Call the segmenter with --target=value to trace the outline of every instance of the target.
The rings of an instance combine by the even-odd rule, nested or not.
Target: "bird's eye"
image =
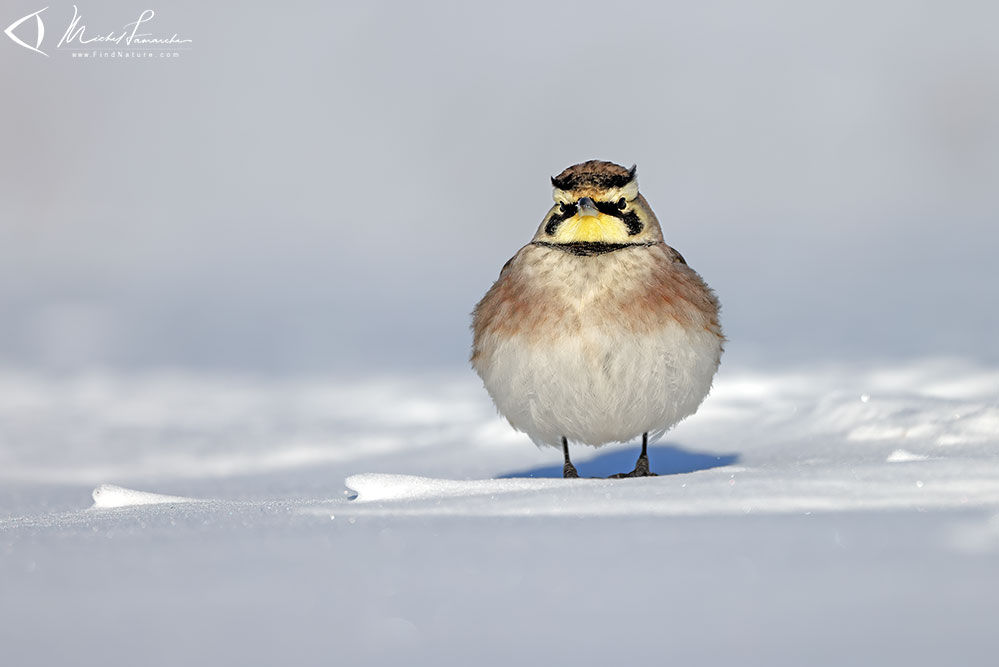
[[[623,210],[624,210],[626,206],[626,202],[625,198],[622,197],[617,203],[617,208]]]

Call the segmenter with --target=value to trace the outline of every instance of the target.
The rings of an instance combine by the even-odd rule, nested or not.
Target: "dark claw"
[[[655,473],[651,472],[647,452],[647,434],[643,434],[643,440],[642,451],[636,463],[635,469],[629,473],[621,473],[612,475],[607,479],[619,479],[639,477],[644,477],[659,476]]]
[[[658,476],[658,474],[653,472],[647,471],[643,472],[637,469],[631,472],[627,473],[621,473],[609,476],[608,479],[620,479],[640,477],[647,477]]]

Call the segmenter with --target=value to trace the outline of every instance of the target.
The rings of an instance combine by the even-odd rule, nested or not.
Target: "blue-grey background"
[[[999,4],[983,2],[718,2],[452,3],[3,0],[0,29],[44,6],[47,58],[0,38],[0,665],[523,664],[527,663],[842,666],[863,655],[872,664],[993,665],[999,576],[999,350],[996,211],[999,203]],[[537,449],[499,417],[467,364],[469,311],[550,207],[549,175],[590,157],[638,164],[640,181],[670,240],[719,292],[730,342],[710,399],[650,450],[655,480],[505,480],[525,490],[496,492],[497,478],[560,474],[561,451]],[[75,3],[90,31],[115,30],[153,8],[152,30],[195,40],[178,60],[75,60],[54,48]],[[583,477],[629,469],[638,449],[634,443],[571,453]],[[175,497],[161,504],[108,507],[107,497],[134,503],[143,491]]]
[[[989,2],[413,3],[84,2],[79,8],[88,29],[118,28],[149,7],[158,12],[150,28],[195,40],[179,60],[76,61],[53,47],[73,11],[70,2],[52,2],[45,13],[49,59],[0,38],[0,128],[0,364],[57,370],[183,367],[289,372],[462,366],[467,358],[469,313],[507,258],[529,239],[550,202],[548,176],[590,157],[638,164],[641,184],[673,244],[720,294],[729,344],[726,363],[750,365],[957,355],[984,362],[999,361],[995,307],[999,297],[995,260],[999,195],[999,10]],[[40,8],[40,2],[13,0],[0,10],[2,26]]]

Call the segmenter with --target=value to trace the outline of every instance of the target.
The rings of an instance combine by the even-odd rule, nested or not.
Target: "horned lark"
[[[590,161],[569,167],[552,180],[555,204],[546,214],[532,241],[511,258],[473,313],[474,340],[471,361],[497,407],[515,429],[527,433],[537,445],[562,446],[565,478],[579,476],[569,457],[568,442],[597,446],[642,437],[642,450],[634,470],[613,477],[650,476],[647,443],[695,412],[709,391],[722,354],[724,340],[718,318],[719,305],[712,291],[677,251],[665,244],[659,222],[637,187],[636,170],[601,161]]]

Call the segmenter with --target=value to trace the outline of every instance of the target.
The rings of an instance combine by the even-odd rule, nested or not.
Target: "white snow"
[[[147,492],[129,489],[111,484],[102,484],[93,490],[92,494],[94,502],[93,508],[113,508],[142,505],[195,502],[194,499]]]
[[[995,665],[999,654],[999,309],[996,249],[999,245],[999,2],[536,3],[200,2],[154,2],[153,33],[194,39],[179,59],[72,59],[55,48],[75,3],[54,3],[44,11],[46,58],[1,36],[3,154],[0,160],[0,667],[343,665],[628,665],[793,667]],[[559,452],[538,449],[499,418],[468,365],[468,313],[551,204],[546,177],[591,157],[633,163],[669,240],[718,292],[728,342],[714,389],[699,411],[651,448],[654,479],[563,481]],[[633,468],[638,446],[572,449],[581,476],[604,476]],[[136,2],[77,3],[89,36],[120,29],[139,14]],[[47,3],[4,2],[0,27]],[[33,20],[17,28],[22,40],[35,39]]]
[[[357,492],[356,504],[383,502],[376,508],[352,508],[356,513],[389,515],[548,516],[694,516],[756,513],[797,513],[918,508],[988,508],[999,505],[999,461],[969,472],[964,461],[911,470],[909,475],[897,475],[877,465],[851,465],[847,471],[838,466],[809,467],[790,474],[789,470],[746,469],[733,473],[727,468],[696,472],[670,479],[606,480],[543,480],[525,479],[461,481],[401,475],[353,475],[346,480],[347,487]]]
[[[926,461],[929,457],[925,455],[915,454],[903,449],[896,449],[886,458],[886,462],[891,463],[898,463],[918,461]]]
[[[430,498],[463,497],[486,495],[493,497],[497,494],[565,488],[569,484],[574,483],[567,480],[518,479],[500,480],[450,480],[404,475],[378,474],[361,474],[348,477],[345,482],[348,489],[357,493],[354,499],[357,503],[385,500],[410,500]]]
[[[93,373],[60,378],[26,370],[0,373],[0,664],[105,664],[114,654],[142,664],[479,664],[545,661],[722,664],[814,665],[869,664],[986,664],[993,653],[991,621],[999,610],[999,370],[952,359],[916,363],[760,372],[723,370],[703,409],[649,449],[656,478],[562,480],[560,452],[537,448],[502,422],[471,372],[362,379],[242,377],[192,373]],[[632,468],[639,447],[632,446],[572,450],[580,475],[601,477]]]

